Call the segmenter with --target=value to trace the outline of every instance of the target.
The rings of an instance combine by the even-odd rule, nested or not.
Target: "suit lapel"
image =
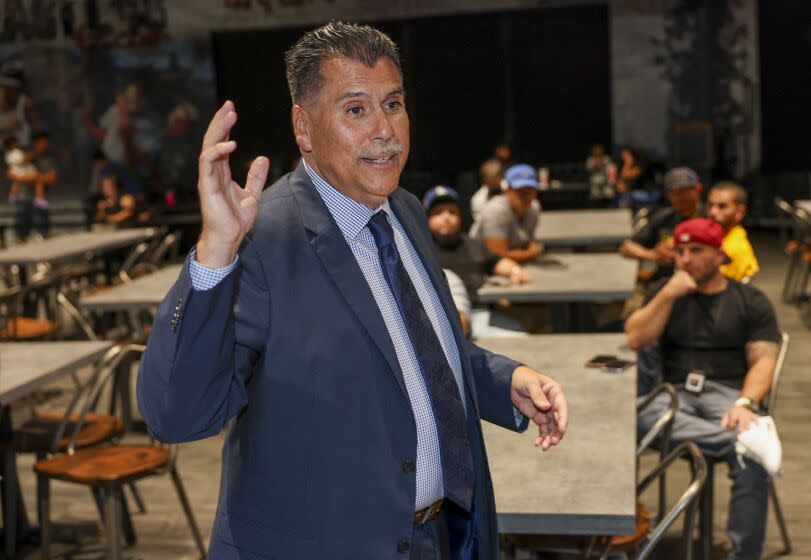
[[[347,242],[309,178],[303,165],[299,165],[290,178],[291,189],[300,209],[304,227],[314,234],[310,243],[338,290],[369,336],[379,349],[407,400],[408,397],[403,376],[395,350],[384,321],[366,280]]]
[[[448,289],[444,275],[440,278],[437,274],[441,273],[442,269],[434,247],[434,242],[426,227],[419,227],[419,219],[408,206],[404,199],[404,194],[399,187],[389,198],[390,205],[416,250],[427,272],[452,327],[455,342],[458,346],[466,386],[478,416],[479,407],[471,370],[465,350],[465,341],[460,319]]]

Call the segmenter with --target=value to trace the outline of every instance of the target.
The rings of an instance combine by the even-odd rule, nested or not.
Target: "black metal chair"
[[[86,404],[79,415],[65,452],[37,462],[34,467],[37,477],[43,558],[51,559],[50,480],[57,480],[87,486],[102,495],[106,542],[105,547],[107,560],[121,560],[120,528],[122,523],[123,487],[141,479],[168,473],[171,477],[194,538],[200,557],[205,558],[206,552],[200,531],[197,525],[176,465],[176,448],[152,440],[147,444],[116,443],[77,449],[77,444],[80,433],[106,385],[114,378],[118,364],[130,355],[143,353],[146,346],[131,344],[124,347],[99,375]]]

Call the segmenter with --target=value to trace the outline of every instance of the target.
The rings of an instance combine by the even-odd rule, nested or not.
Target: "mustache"
[[[396,140],[390,140],[392,141],[376,143],[373,147],[361,149],[357,154],[359,158],[368,159],[377,159],[384,158],[400,154],[404,151],[404,144]]]

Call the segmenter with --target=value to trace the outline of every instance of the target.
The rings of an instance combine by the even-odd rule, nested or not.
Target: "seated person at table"
[[[479,169],[479,174],[481,183],[481,187],[475,192],[470,201],[471,213],[474,220],[478,219],[481,210],[490,199],[501,194],[502,190],[503,172],[503,167],[501,161],[495,158],[491,158],[484,162]]]
[[[638,350],[658,340],[661,352],[663,380],[676,385],[679,395],[679,407],[672,429],[673,446],[693,440],[706,455],[723,459],[728,463],[733,484],[729,509],[728,533],[734,549],[728,558],[736,560],[760,558],[764,542],[769,488],[768,475],[779,472],[781,455],[779,442],[772,418],[757,415],[758,407],[770,390],[781,336],[773,308],[764,294],[757,288],[728,279],[719,272],[725,258],[722,248],[723,228],[709,218],[695,218],[679,224],[675,231],[676,272],[668,279],[663,279],[651,289],[645,305],[628,318],[625,329],[630,347]],[[669,397],[663,393],[638,418],[639,433],[649,430],[669,406]]]
[[[461,232],[461,210],[458,193],[453,189],[443,186],[437,186],[427,191],[423,198],[423,205],[427,214],[429,228],[438,249],[441,267],[452,271],[461,279],[468,294],[469,300],[475,301],[477,291],[491,274],[509,278],[515,283],[525,283],[529,278],[525,270],[515,260],[490,255],[480,241],[472,239]],[[460,313],[465,333],[469,333],[469,314]]]
[[[590,196],[595,199],[606,198],[613,195],[613,183],[612,171],[616,175],[616,169],[610,157],[606,153],[603,144],[595,144],[592,148],[589,156],[586,161],[585,167],[589,175],[590,191]]]
[[[702,187],[697,174],[687,166],[671,169],[665,176],[664,181],[665,194],[671,206],[655,211],[646,225],[620,246],[620,253],[625,257],[640,260],[654,261],[658,266],[649,280],[653,282],[672,275],[674,268],[673,229],[683,221],[703,214],[700,198]]]
[[[759,265],[753,249],[748,239],[747,233],[741,224],[747,210],[747,193],[743,187],[733,182],[720,182],[710,189],[707,202],[707,212],[708,216],[721,224],[724,229],[723,250],[727,257],[727,263],[721,266],[721,273],[728,278],[739,281],[753,277],[759,270]]]
[[[119,180],[117,176],[111,174],[102,177],[100,186],[102,198],[97,202],[96,222],[109,224],[122,225],[131,222],[135,220],[137,206],[135,197],[129,193],[125,194],[120,194],[121,189]]]
[[[539,185],[536,171],[531,165],[517,164],[507,169],[503,186],[503,196],[497,196],[489,200],[482,209],[478,218],[471,229],[471,237],[482,240],[490,253],[497,256],[511,259],[519,263],[535,260],[543,252],[540,246],[534,239],[534,234],[541,212],[534,203],[537,199]]]

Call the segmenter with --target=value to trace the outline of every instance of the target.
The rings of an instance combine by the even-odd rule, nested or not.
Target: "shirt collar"
[[[370,218],[382,208],[391,217],[391,211],[388,199],[384,201],[378,209],[373,210],[349,197],[332,186],[310,167],[302,157],[302,162],[308,175],[316,188],[318,193],[326,205],[328,210],[335,220],[344,237],[348,240],[354,240],[368,223]]]

